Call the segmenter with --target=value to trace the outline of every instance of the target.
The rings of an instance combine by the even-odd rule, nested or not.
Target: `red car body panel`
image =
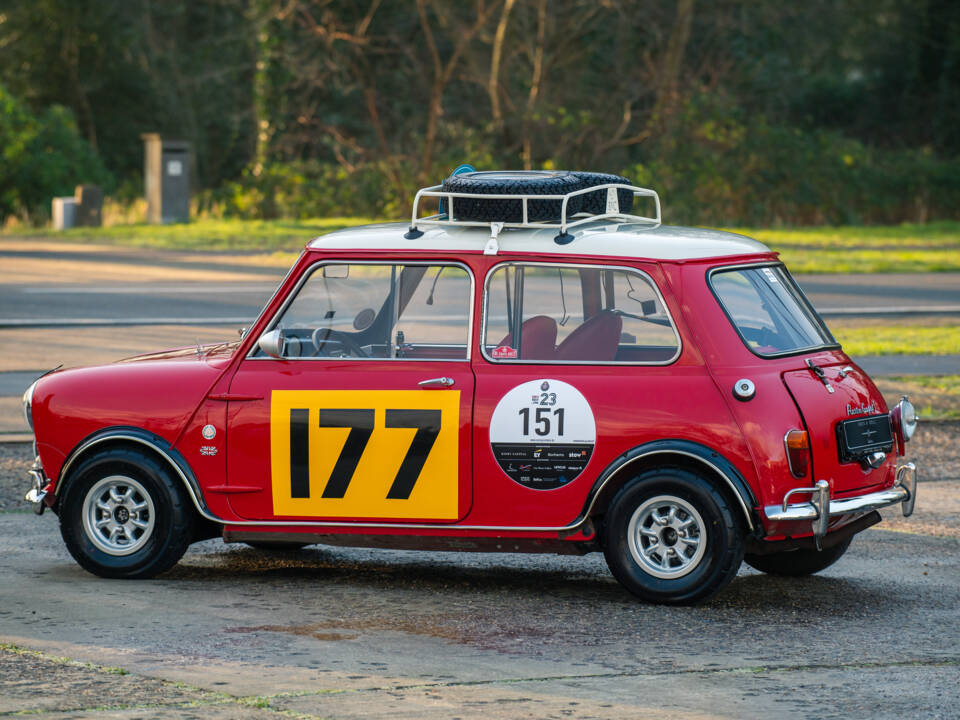
[[[227,522],[299,520],[331,523],[325,532],[557,538],[556,528],[571,524],[581,515],[600,474],[625,452],[649,442],[670,439],[694,442],[725,458],[752,489],[754,518],[767,538],[810,535],[810,522],[770,523],[763,518],[763,506],[780,504],[788,490],[826,477],[837,494],[893,485],[896,451],[877,469],[866,472],[857,464],[840,464],[836,449],[835,424],[846,416],[846,405],[875,406],[877,414],[888,411],[874,384],[839,350],[824,350],[776,358],[760,358],[746,347],[710,289],[706,275],[714,267],[777,261],[773,253],[695,261],[665,261],[565,255],[562,262],[636,267],[650,276],[659,288],[682,342],[682,351],[671,365],[530,365],[490,363],[481,353],[482,303],[485,275],[495,265],[509,261],[557,263],[558,256],[502,253],[490,257],[477,252],[306,250],[236,350],[201,357],[195,352],[155,356],[106,366],[57,372],[41,380],[35,392],[33,412],[42,463],[55,488],[65,461],[86,439],[109,428],[134,427],[156,435],[178,451],[193,473],[209,512]],[[271,492],[271,394],[276,391],[391,390],[432,393],[417,383],[440,376],[451,377],[459,397],[456,517],[302,516],[276,514]],[[311,361],[249,358],[252,349],[305,271],[317,261],[334,260],[455,262],[467,265],[475,278],[470,361]],[[594,410],[597,442],[585,471],[565,486],[549,491],[525,488],[502,473],[490,449],[490,421],[497,402],[510,389],[526,381],[557,378],[577,387]],[[812,449],[811,473],[805,478],[792,477],[787,463],[783,435],[793,429],[809,429]],[[749,377],[756,385],[756,396],[748,402],[738,401],[731,392],[735,381]],[[238,530],[316,532],[316,526],[239,525]],[[822,382],[805,365],[808,358],[823,367],[837,394],[829,397]],[[855,368],[845,379],[837,376],[847,364]],[[202,430],[209,424],[217,434],[208,439]],[[373,528],[352,523],[385,523]],[[476,529],[451,531],[459,525]]]
[[[48,477],[59,479],[62,464],[66,457],[85,440],[99,431],[112,427],[128,427],[144,429],[173,445],[215,381],[229,364],[229,358],[221,356],[200,359],[195,352],[191,356],[151,359],[59,371],[43,378],[34,399],[34,430],[42,437],[55,438],[54,442],[43,442],[38,450]]]

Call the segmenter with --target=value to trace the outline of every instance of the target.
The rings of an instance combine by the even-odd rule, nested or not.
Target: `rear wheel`
[[[99,576],[113,578],[147,578],[166,571],[179,561],[195,535],[196,516],[181,485],[166,466],[150,454],[132,448],[114,447],[86,457],[71,474],[59,505],[60,530],[69,552],[82,567]]]
[[[634,478],[617,493],[607,512],[601,533],[605,557],[612,573],[626,588],[646,601],[663,604],[691,604],[703,601],[720,591],[736,575],[743,558],[743,532],[738,518],[726,497],[704,478],[687,470],[678,468],[658,468],[646,471]]]
[[[798,577],[818,573],[838,561],[848,549],[852,541],[852,536],[832,547],[821,550],[805,549],[759,555],[749,554],[745,555],[744,560],[750,566],[762,572],[769,574]]]

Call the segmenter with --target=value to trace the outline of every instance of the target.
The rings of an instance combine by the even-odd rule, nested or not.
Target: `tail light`
[[[792,474],[798,478],[802,478],[808,475],[810,462],[810,452],[809,437],[806,431],[793,429],[786,433],[784,440],[788,463]]]

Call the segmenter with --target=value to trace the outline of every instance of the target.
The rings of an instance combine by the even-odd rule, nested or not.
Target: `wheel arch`
[[[754,531],[762,526],[755,512],[758,502],[749,484],[732,463],[717,451],[693,441],[677,439],[667,439],[650,442],[633,448],[618,457],[599,475],[592,488],[584,508],[583,517],[593,518],[604,513],[615,495],[627,482],[639,472],[646,469],[665,466],[680,467],[705,475],[715,483],[719,489],[731,498],[739,508],[749,531]]]
[[[80,442],[67,456],[61,468],[54,492],[58,503],[70,481],[70,472],[80,461],[99,451],[112,447],[131,446],[146,450],[170,468],[183,484],[198,514],[208,520],[217,521],[207,508],[196,477],[185,458],[163,438],[141,428],[120,426],[102,429],[90,435]]]

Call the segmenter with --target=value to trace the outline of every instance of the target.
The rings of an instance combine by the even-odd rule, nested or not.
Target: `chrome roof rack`
[[[559,233],[554,239],[557,244],[567,244],[574,238],[567,230],[587,223],[605,219],[661,224],[661,208],[659,196],[654,190],[626,184],[610,184],[597,185],[565,194],[554,195],[498,194],[482,194],[442,191],[442,184],[421,189],[415,195],[410,228],[404,237],[414,239],[424,235],[418,226],[490,227],[491,237],[485,250],[486,254],[496,254],[498,247],[497,238],[502,228],[558,229]],[[520,200],[522,204],[522,222],[457,220],[455,200],[459,199]],[[572,197],[606,190],[606,212],[599,214],[580,213],[568,217],[568,203]],[[617,190],[631,191],[635,197],[653,197],[656,217],[639,216],[620,212]],[[528,201],[561,200],[560,220],[556,222],[528,221]],[[441,203],[441,213],[418,218],[422,198],[437,198]],[[448,212],[442,212],[444,200]]]

